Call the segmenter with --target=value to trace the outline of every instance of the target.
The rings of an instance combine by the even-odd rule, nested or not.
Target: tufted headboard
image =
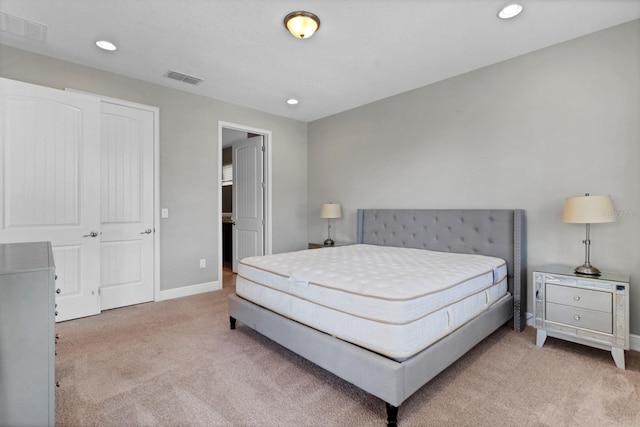
[[[381,209],[358,209],[358,243],[426,249],[439,251],[487,255],[501,258],[507,261],[509,290],[514,298],[514,329],[521,331],[526,323],[526,276],[526,228],[524,210],[433,210]]]

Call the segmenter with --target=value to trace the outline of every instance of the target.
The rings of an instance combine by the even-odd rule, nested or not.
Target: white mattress
[[[366,348],[396,359],[407,358],[459,327],[488,308],[507,294],[506,263],[502,259],[478,255],[456,254],[414,249],[364,245],[351,245],[342,247],[318,249],[243,259],[239,265],[236,292],[239,296],[292,319]]]

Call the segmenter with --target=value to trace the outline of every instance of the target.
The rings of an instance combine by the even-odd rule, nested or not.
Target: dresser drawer
[[[597,331],[609,334],[613,333],[613,319],[611,314],[606,312],[598,311],[547,302],[546,307],[546,320],[573,326]]]
[[[568,286],[557,285],[546,283],[546,302],[553,303],[580,308],[608,313],[613,313],[612,302],[612,294],[608,292],[584,289]]]

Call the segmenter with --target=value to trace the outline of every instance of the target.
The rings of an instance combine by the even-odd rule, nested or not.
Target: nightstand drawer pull
[[[574,320],[578,321],[580,320],[580,316],[578,315],[574,315]]]
[[[573,299],[576,301],[579,301],[580,300],[580,296],[576,295],[575,295]]]

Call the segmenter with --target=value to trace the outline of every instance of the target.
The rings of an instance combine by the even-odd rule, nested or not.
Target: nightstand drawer
[[[546,288],[546,301],[550,303],[555,303],[573,307],[604,312],[609,314],[613,312],[612,303],[612,293],[585,289],[568,286],[556,285],[547,283]]]
[[[546,307],[546,318],[550,321],[587,329],[598,331],[609,334],[613,332],[613,321],[611,313],[590,310],[547,302]]]

